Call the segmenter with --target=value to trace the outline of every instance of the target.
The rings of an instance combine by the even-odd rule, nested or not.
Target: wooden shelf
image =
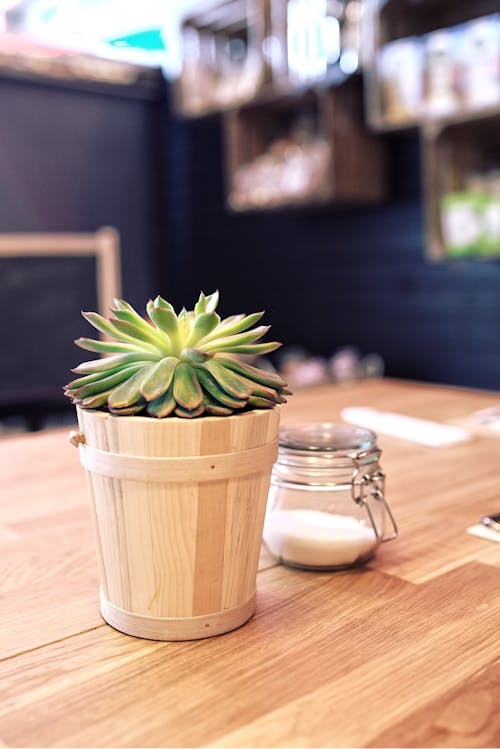
[[[254,104],[224,115],[227,160],[226,167],[228,205],[233,211],[264,210],[319,206],[370,204],[382,201],[388,195],[383,142],[365,128],[361,79],[353,78],[340,86],[332,88],[308,89],[300,94],[284,96],[263,104]]]
[[[181,26],[181,36],[183,47],[183,63],[180,76],[175,86],[174,97],[175,108],[179,114],[188,117],[198,117],[226,110],[253,99],[269,84],[269,70],[262,52],[266,33],[266,8],[270,0],[219,0],[184,19]]]
[[[384,93],[383,77],[381,73],[381,51],[389,42],[414,43],[413,52],[415,59],[414,65],[421,64],[422,91],[425,87],[425,69],[424,50],[418,51],[417,47],[418,43],[423,44],[423,37],[430,32],[447,29],[478,18],[500,12],[498,0],[476,0],[472,3],[468,0],[366,0],[364,35],[366,56],[365,61],[365,91],[367,116],[370,127],[378,132],[386,132],[432,124],[442,119],[450,122],[482,116],[479,108],[468,109],[464,104],[457,105],[457,110],[443,115],[430,113],[424,103],[419,111],[405,115],[401,112],[388,116]],[[487,117],[492,107],[488,105],[484,109],[484,113]]]
[[[500,109],[482,118],[466,119],[460,122],[441,123],[441,128],[424,130],[422,140],[424,171],[425,201],[427,234],[427,253],[432,260],[442,260],[450,257],[444,245],[441,222],[441,207],[443,196],[449,193],[464,190],[468,179],[476,175],[480,175],[493,170],[500,170],[500,141],[498,137],[500,130]],[[474,256],[486,259],[499,258],[500,248],[496,251],[480,252]]]
[[[435,30],[450,27],[483,16],[498,12],[498,0],[492,0],[428,0],[367,0],[368,4],[374,6],[380,20],[379,27],[379,36],[380,44],[396,39],[412,36],[420,36]]]
[[[475,109],[470,109],[458,112],[451,115],[433,118],[429,117],[423,119],[420,125],[428,135],[435,135],[445,128],[455,125],[465,125],[468,123],[479,123],[484,120],[485,121],[497,118],[500,114],[500,103],[497,105]]]
[[[442,208],[445,195],[449,206],[464,208],[460,220],[469,221],[468,233],[474,234],[474,220],[478,217],[477,228],[482,220],[480,202],[490,200],[485,189],[466,193],[471,179],[500,167],[500,96],[496,82],[488,91],[474,85],[483,82],[483,74],[478,72],[472,78],[473,60],[465,51],[467,36],[458,37],[454,34],[471,33],[467,23],[499,12],[498,0],[401,0],[367,0],[365,18],[365,99],[369,126],[378,133],[419,128],[421,132],[427,241],[427,256],[434,260],[450,259],[453,250],[446,248],[442,233]],[[429,45],[437,43],[440,54],[450,55],[451,62],[448,72],[439,67],[439,76],[448,75],[448,88],[443,85],[443,77],[435,77],[436,69],[429,65]],[[457,241],[455,255],[475,252],[474,257],[496,257],[500,252],[487,248],[483,239],[473,240],[468,247],[465,238],[463,248]],[[389,62],[396,74],[383,83],[386,72],[382,67]],[[391,42],[394,58],[390,61],[382,58],[382,53],[389,54]],[[440,30],[444,33],[429,37],[425,35]]]
[[[338,60],[329,60],[326,51],[318,41],[321,32],[316,15],[311,28],[289,21],[289,0],[215,0],[183,21],[181,31],[183,42],[183,61],[181,74],[175,86],[174,102],[177,112],[186,117],[199,117],[220,112],[224,113],[250,104],[260,104],[285,95],[295,96],[309,87],[327,87],[341,84],[359,71],[359,67],[352,71],[342,67],[340,25],[338,31]],[[297,30],[304,31],[303,48],[308,47],[311,58],[316,61],[315,53],[310,48],[312,38],[324,55],[324,70],[310,70],[299,76],[289,55],[289,36],[294,40],[293,29]],[[231,45],[242,57],[240,64],[231,59]],[[346,22],[349,29],[355,22]],[[351,29],[351,46],[353,34]]]

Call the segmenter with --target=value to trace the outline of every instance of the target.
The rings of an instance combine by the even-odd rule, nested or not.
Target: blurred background
[[[142,311],[148,298],[160,293],[178,307],[193,305],[200,291],[221,290],[220,314],[265,309],[274,337],[286,344],[274,362],[297,387],[378,375],[491,389],[500,389],[500,18],[498,0],[255,0],[120,0],[0,0],[0,336],[0,431],[41,428],[73,416],[61,389],[82,357],[72,339],[91,333],[78,311],[105,307],[112,286],[101,284],[103,248],[81,250],[80,234],[88,240],[103,227],[113,227],[122,295]],[[69,250],[52,250],[43,237],[66,236]]]

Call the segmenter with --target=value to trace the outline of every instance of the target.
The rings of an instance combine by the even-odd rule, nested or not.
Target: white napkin
[[[500,542],[500,532],[493,530],[482,524],[478,524],[467,528],[467,532],[471,534],[491,541]]]
[[[348,407],[341,410],[341,417],[347,422],[370,429],[378,433],[387,435],[433,447],[446,446],[470,440],[471,436],[468,431],[462,428],[424,419],[406,416],[397,413],[385,412],[373,408],[363,407]]]

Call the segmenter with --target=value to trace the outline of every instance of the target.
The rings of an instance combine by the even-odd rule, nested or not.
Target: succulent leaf
[[[212,397],[217,404],[233,410],[237,410],[243,408],[247,405],[248,398],[238,398],[228,392],[219,384],[215,378],[204,369],[200,368],[197,368],[197,375],[204,392]]]
[[[282,344],[278,342],[271,342],[267,343],[246,345],[239,345],[229,349],[229,348],[224,351],[239,354],[259,355],[264,355],[272,352],[279,348]]]
[[[206,305],[207,303],[206,298],[203,292],[200,292],[200,295],[198,301],[195,306],[194,310],[196,314],[196,315],[200,315],[206,312]]]
[[[113,304],[115,305],[115,309],[126,309],[134,311],[134,309],[131,304],[130,304],[123,299],[113,299]]]
[[[118,327],[117,320],[121,321],[123,330],[127,331],[123,323],[127,323],[133,327],[129,329],[131,335],[136,338],[138,335],[140,340],[147,340],[153,345],[163,349],[168,340],[164,334],[148,323],[135,311],[115,309],[113,310],[114,316],[111,321]]]
[[[163,395],[156,399],[149,402],[147,408],[148,415],[158,418],[164,418],[172,413],[176,407],[177,404],[173,395],[173,381],[172,381],[167,391]]]
[[[116,409],[127,408],[135,405],[139,401],[143,399],[140,391],[142,383],[149,373],[153,365],[149,365],[149,367],[138,371],[123,383],[117,387],[110,393],[107,401],[109,406]]]
[[[237,373],[229,370],[214,360],[210,360],[203,365],[205,369],[209,372],[220,386],[223,389],[231,395],[240,399],[247,399],[251,393],[251,384],[248,380]]]
[[[129,334],[120,330],[114,326],[110,320],[107,320],[97,313],[91,312],[83,312],[82,314],[84,318],[98,330],[103,333],[118,341],[135,344],[137,343],[137,339]],[[155,347],[148,343],[144,345],[152,351],[155,351]]]
[[[109,321],[94,312],[81,313],[92,326],[111,339],[99,340],[80,338],[75,341],[81,348],[103,354],[103,358],[84,362],[73,370],[78,376],[65,386],[65,395],[84,408],[103,408],[115,415],[133,415],[144,411],[150,417],[163,418],[173,414],[182,418],[193,418],[204,415],[223,416],[249,408],[271,408],[277,404],[286,402],[286,383],[277,375],[241,361],[239,354],[255,356],[273,351],[281,345],[277,342],[257,343],[270,330],[266,325],[255,326],[264,313],[233,315],[222,320],[216,312],[219,296],[217,291],[207,296],[202,291],[193,310],[182,309],[178,316],[171,304],[160,296],[148,301],[146,307],[147,317],[141,317],[126,300],[115,299]]]
[[[80,400],[96,394],[105,392],[127,380],[137,371],[142,369],[142,364],[140,363],[115,371],[113,374],[101,373],[99,378],[93,381],[83,385],[73,390],[73,398]]]
[[[99,372],[79,377],[67,384],[64,389],[69,393],[74,391],[84,385],[101,380],[105,376],[113,374],[117,372],[122,371],[123,368],[117,367],[106,371],[107,372]]]
[[[176,367],[174,374],[173,395],[178,405],[188,411],[193,411],[199,407],[203,399],[203,393],[196,373],[192,366],[185,362],[179,362]]]
[[[170,340],[171,346],[170,354],[174,354],[180,350],[182,343],[178,319],[174,311],[170,309],[158,306],[149,310],[149,315],[154,324],[167,335]]]
[[[116,354],[116,355],[100,359],[88,361],[82,363],[72,370],[77,374],[92,374],[94,373],[108,371],[109,369],[126,366],[132,363],[141,362],[145,365],[149,363],[149,360],[154,360],[154,357],[147,351],[139,353]]]
[[[251,396],[247,404],[253,408],[273,408],[275,405],[275,401],[264,398],[257,396]]]
[[[139,413],[144,410],[146,403],[145,401],[138,401],[133,405],[129,407],[121,408],[116,408],[108,407],[110,412],[115,415],[133,415]]]
[[[205,412],[209,415],[218,416],[222,416],[231,415],[233,412],[233,408],[223,405],[219,402],[211,397],[207,392],[204,392],[203,404],[205,408]]]
[[[230,318],[227,318],[220,323],[216,330],[205,336],[204,342],[208,342],[213,340],[243,332],[260,320],[264,313],[260,312],[248,316],[240,315],[236,315]]]
[[[108,341],[95,340],[81,337],[75,340],[76,345],[83,349],[98,353],[128,353],[139,352],[142,350],[139,344],[133,344]]]
[[[226,367],[247,377],[263,385],[277,389],[282,389],[286,388],[286,384],[279,375],[253,366],[234,357],[222,354],[215,354],[215,360]]]
[[[192,318],[188,312],[184,307],[178,316],[178,324],[182,342],[187,341],[189,337],[191,332],[191,328]]]
[[[216,291],[206,297],[206,312],[214,312],[218,304],[219,298],[219,293],[217,289]]]
[[[232,351],[236,346],[253,343],[263,336],[269,330],[269,326],[260,326],[249,331],[229,336],[214,339],[206,343],[200,343],[199,347],[200,349],[208,352],[213,351]]]
[[[154,301],[154,306],[162,308],[172,310],[170,311],[176,312],[175,311],[172,305],[166,300],[159,295],[158,294]]]
[[[135,323],[112,316],[111,320],[115,328],[127,335],[133,340],[142,344],[149,343],[154,350],[165,352],[169,349],[169,338],[163,334],[160,337],[157,330],[146,324],[149,331],[136,325]],[[119,312],[117,314],[123,314]]]
[[[202,339],[217,327],[220,322],[220,318],[218,314],[214,312],[203,312],[195,318],[194,323],[186,340],[186,346],[190,348],[194,346]]]
[[[114,305],[116,309],[125,310],[135,311],[131,304],[124,300],[115,298],[113,301]]]
[[[140,391],[143,397],[148,401],[152,401],[161,397],[169,388],[178,360],[174,357],[170,356],[159,361],[149,372],[141,384]]]
[[[110,390],[99,393],[84,399],[79,402],[83,408],[95,409],[105,405],[107,402],[109,396],[112,392],[111,388]]]
[[[196,409],[190,410],[185,409],[180,406],[176,407],[174,412],[176,416],[183,418],[194,418],[200,416],[205,412],[205,408],[202,402]]]
[[[213,356],[211,353],[203,352],[197,349],[190,348],[186,348],[181,351],[180,355],[180,359],[184,361],[188,361],[188,363],[197,364],[203,363]]]

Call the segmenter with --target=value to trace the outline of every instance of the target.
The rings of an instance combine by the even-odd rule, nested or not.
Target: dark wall
[[[166,117],[165,84],[159,73],[152,73],[147,85],[115,86],[93,83],[70,84],[40,79],[0,78],[0,232],[87,232],[109,224],[120,233],[123,296],[141,307],[158,289],[160,251],[165,245],[163,214],[165,210],[164,181],[161,165],[162,134]],[[79,258],[0,260],[0,330],[5,356],[0,356],[0,415],[24,413],[33,425],[40,425],[43,413],[68,408],[70,402],[62,395],[62,386],[72,377],[70,369],[89,356],[74,346],[73,338],[94,333],[79,315],[81,309],[96,309],[95,272]]]
[[[341,213],[230,215],[224,207],[222,131],[217,117],[196,122],[172,122],[169,131],[168,168],[170,192],[175,194],[169,222],[175,234],[177,288],[172,290],[179,303],[193,300],[201,288],[207,292],[220,287],[222,312],[267,310],[266,320],[273,322],[272,335],[288,344],[301,344],[316,354],[328,355],[342,345],[357,345],[363,353],[375,351],[383,356],[389,376],[488,388],[500,388],[500,262],[431,262],[425,259],[424,217],[421,198],[419,142],[416,135],[394,136],[388,140],[392,190],[391,199],[383,206],[345,211]]]
[[[161,171],[158,167],[161,128],[160,113],[163,106],[163,87],[159,78],[157,91],[120,87],[92,85],[71,87],[48,81],[0,78],[0,232],[27,231],[93,231],[104,224],[118,228],[121,239],[124,294],[134,302],[140,303],[156,289],[156,260],[159,252],[161,217],[163,206]]]
[[[201,290],[221,289],[221,313],[266,309],[274,338],[307,347],[312,353],[327,355],[346,344],[357,345],[364,354],[375,350],[384,357],[388,375],[471,386],[500,389],[500,263],[467,261],[435,264],[425,260],[420,178],[419,144],[415,135],[389,138],[392,196],[384,206],[339,212],[237,215],[228,213],[224,205],[223,150],[220,121],[217,117],[187,123],[170,116],[163,84],[158,79],[156,88],[74,87],[4,77],[0,79],[0,231],[89,231],[105,224],[116,226],[121,235],[124,296],[141,308],[148,297],[160,291],[177,305],[191,304]],[[56,388],[67,380],[66,366],[61,366]]]

